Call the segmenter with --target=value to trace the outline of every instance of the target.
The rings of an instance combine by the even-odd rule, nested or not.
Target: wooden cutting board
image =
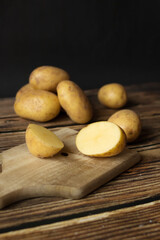
[[[44,196],[59,196],[67,198],[78,199],[83,197],[129,168],[135,164],[140,160],[140,156],[136,151],[127,149],[127,148],[119,155],[115,157],[105,158],[93,158],[85,156],[78,151],[75,145],[75,137],[77,133],[76,131],[68,128],[63,128],[54,133],[64,142],[65,147],[60,153],[49,159],[41,159],[31,155],[28,150],[26,144],[23,144],[5,151],[1,153],[0,158],[2,161],[2,173],[0,173],[0,208],[19,200],[35,197]]]

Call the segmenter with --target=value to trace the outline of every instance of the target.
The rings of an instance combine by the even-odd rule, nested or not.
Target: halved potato
[[[47,158],[51,157],[59,152],[64,146],[63,142],[52,132],[49,130],[39,125],[35,124],[29,124],[27,128],[25,138],[26,138],[26,142],[29,152],[35,156],[41,158]]]
[[[109,157],[114,156],[122,152],[126,145],[126,138],[125,134],[122,129],[115,124],[107,121],[102,121],[98,122],[92,123],[80,130],[76,138],[76,145],[79,151],[84,154],[89,156],[100,157]]]

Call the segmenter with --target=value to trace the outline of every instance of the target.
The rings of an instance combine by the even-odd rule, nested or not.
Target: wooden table
[[[142,156],[142,161],[134,167],[125,172],[118,177],[98,189],[83,199],[77,200],[64,199],[56,197],[47,197],[25,200],[11,205],[0,211],[0,239],[38,239],[36,240],[45,239],[110,239],[114,240],[135,239],[160,239],[160,83],[151,84],[146,84],[126,87],[129,98],[126,108],[132,109],[139,113],[142,120],[142,133],[137,142],[129,145],[129,148],[137,150]],[[22,119],[15,115],[13,108],[14,98],[0,99],[0,152],[25,142],[24,135],[26,127],[30,121]],[[94,106],[95,115],[93,121],[105,120],[115,111],[104,107],[97,102],[97,90],[88,90],[86,92]],[[59,128],[64,126],[68,126],[75,129],[79,129],[83,126],[74,123],[62,112],[56,119],[42,125],[52,129]]]

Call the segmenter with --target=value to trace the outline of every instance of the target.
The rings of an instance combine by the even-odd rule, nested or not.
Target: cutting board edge
[[[84,197],[95,190],[107,183],[116,177],[122,174],[122,171],[120,170],[113,175],[112,169],[109,176],[108,177],[108,173],[104,173],[100,178],[98,177],[92,181],[87,184],[87,185],[79,187],[80,188],[75,188],[74,193],[75,194],[70,197],[72,199],[80,199]],[[134,166],[141,161],[141,155],[137,152],[134,150],[130,150],[132,151],[137,155],[136,162],[135,160],[130,162],[129,163],[123,171],[124,172],[128,170],[129,169]],[[104,177],[107,176],[107,178]]]

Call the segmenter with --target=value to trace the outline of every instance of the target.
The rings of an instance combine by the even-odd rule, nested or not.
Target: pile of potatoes
[[[139,136],[141,132],[141,122],[138,114],[133,111],[129,109],[122,109],[117,111],[112,115],[105,121],[101,121],[89,124],[89,125],[81,129],[77,135],[76,140],[76,145],[79,151],[84,154],[89,156],[98,157],[109,157],[117,155],[122,152],[125,148],[127,143],[130,143],[136,140]],[[112,84],[107,84],[101,87],[98,92],[98,99],[100,103],[109,108],[116,109],[122,108],[126,105],[127,101],[127,94],[125,88],[121,84],[115,83],[110,83]]]
[[[74,122],[82,124],[90,121],[93,115],[92,107],[87,97],[81,88],[75,83],[69,80],[70,78],[68,73],[62,69],[56,67],[50,66],[41,66],[32,71],[29,77],[29,83],[24,86],[17,92],[14,105],[14,109],[17,115],[24,118],[40,122],[45,122],[54,119],[60,113],[61,107],[65,110],[68,115]]]
[[[15,111],[20,117],[40,122],[45,122],[53,119],[57,117],[62,107],[70,118],[72,120],[77,123],[82,124],[88,123],[93,118],[93,109],[89,100],[82,89],[77,84],[70,80],[70,77],[68,73],[62,69],[51,66],[41,66],[32,71],[29,77],[29,83],[22,87],[17,93],[15,98],[14,109]],[[76,138],[76,145],[79,151],[84,154],[89,156],[100,157],[114,156],[122,152],[126,145],[126,144],[134,141],[139,137],[141,130],[141,122],[139,116],[134,111],[127,109],[122,109],[117,111],[105,121],[101,121],[89,124],[80,130]],[[28,126],[26,133],[26,141],[28,148],[32,154],[41,157],[51,157],[63,148],[63,142],[57,138],[54,134],[52,134],[46,129],[33,124]],[[128,99],[125,88],[121,84],[115,83],[111,83],[103,86],[98,90],[98,95],[97,95],[99,102],[108,108],[117,109],[123,108],[126,104]],[[38,147],[32,146],[34,141]],[[45,135],[46,140],[42,139]]]
[[[136,140],[139,136],[141,131],[141,123],[140,118],[137,113],[131,110],[127,109],[121,109],[109,117],[108,121],[117,124],[125,133],[127,142],[132,142]],[[127,94],[125,89],[121,84],[115,83],[110,83],[112,84],[107,84],[101,87],[98,92],[98,98],[99,102],[109,108],[116,109],[123,108],[126,104],[128,99]]]

